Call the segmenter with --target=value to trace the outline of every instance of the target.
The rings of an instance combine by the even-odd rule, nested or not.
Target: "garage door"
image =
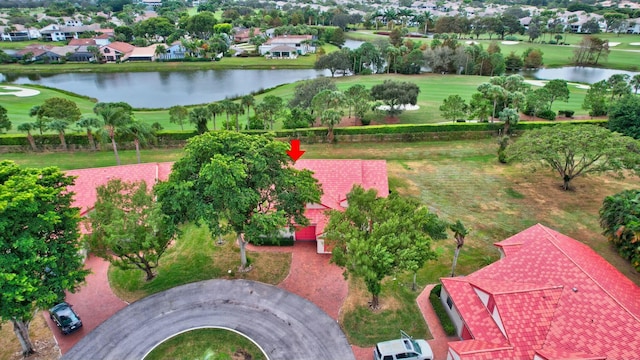
[[[300,228],[296,229],[295,236],[295,240],[298,241],[315,241],[316,239],[316,227],[315,225],[311,225],[303,228]]]

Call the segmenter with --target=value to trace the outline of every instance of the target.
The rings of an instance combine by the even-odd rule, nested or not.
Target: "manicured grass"
[[[249,354],[253,360],[261,360],[266,358],[260,349],[251,341],[245,337],[234,332],[222,329],[199,329],[183,333],[169,339],[162,343],[146,356],[143,360],[183,360],[206,359],[233,359],[233,355],[237,352],[240,354]]]
[[[188,225],[183,228],[183,232],[162,258],[155,278],[147,283],[144,279],[144,272],[136,270],[121,270],[112,266],[109,270],[109,279],[114,292],[121,298],[129,302],[137,300],[143,297],[181,285],[193,282],[215,278],[246,279],[272,284],[279,284],[288,274],[291,261],[291,254],[276,252],[247,253],[254,269],[246,273],[237,272],[240,262],[239,248],[234,244],[232,237],[228,237],[223,245],[217,245],[215,241],[211,239],[206,228],[193,225]]]
[[[1,154],[0,158],[4,160],[11,160],[23,166],[36,167],[57,166],[63,170],[79,169],[95,167],[116,166],[116,160],[114,155],[107,144],[104,151],[90,152],[61,152],[33,153],[9,153]],[[141,160],[144,162],[161,162],[174,161],[178,159],[182,156],[182,149],[153,149],[153,150],[141,150]],[[122,165],[129,164],[135,164],[137,161],[135,150],[119,150]]]

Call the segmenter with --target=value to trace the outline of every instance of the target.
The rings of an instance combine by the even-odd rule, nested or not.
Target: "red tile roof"
[[[91,39],[80,38],[76,39],[71,39],[68,44],[68,45],[73,46],[85,46],[96,45],[96,43],[94,39]]]
[[[132,45],[124,42],[113,42],[109,44],[104,46],[117,51],[121,53],[126,54],[131,52],[134,50],[135,46]]]
[[[386,166],[386,161],[380,160],[298,160],[294,166],[298,169],[308,169],[314,172],[314,176],[322,186],[323,194],[319,209],[310,208],[306,210],[305,214],[316,227],[316,233],[321,235],[327,220],[323,213],[327,209],[335,209],[342,210],[341,202],[346,201],[346,195],[356,183],[367,189],[373,188],[378,191],[379,196],[385,197],[389,194]],[[74,206],[80,207],[82,215],[86,214],[93,206],[96,200],[96,188],[107,183],[111,178],[119,178],[125,181],[134,181],[143,180],[152,185],[158,180],[167,180],[171,170],[172,162],[128,165],[67,171],[67,174],[77,176],[74,186],[70,187],[70,191],[75,192],[75,201]]]
[[[444,286],[475,340],[449,343],[451,350],[459,354],[461,359],[533,359],[535,355],[547,359],[639,359],[640,338],[640,289],[590,248],[579,242],[542,225],[538,224],[496,244],[505,251],[506,257],[465,277],[442,279]],[[481,291],[493,299],[498,316],[493,319],[476,291]],[[487,345],[494,343],[496,348],[488,350]],[[513,348],[505,350],[505,344]],[[506,334],[499,331],[501,326]]]
[[[111,179],[118,178],[128,182],[143,180],[152,186],[158,180],[167,180],[171,167],[172,163],[167,162],[163,163],[150,163],[97,168],[92,168],[66,171],[66,174],[76,176],[75,184],[68,189],[75,193],[74,200],[74,206],[81,208],[81,215],[84,215],[93,208],[97,197],[97,187],[104,185]]]

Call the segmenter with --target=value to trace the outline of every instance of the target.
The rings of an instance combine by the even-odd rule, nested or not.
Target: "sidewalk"
[[[420,295],[416,299],[418,306],[433,337],[433,339],[428,341],[433,351],[435,360],[444,360],[447,358],[448,346],[448,339],[434,310],[429,300],[429,295],[435,284],[431,284],[426,286]]]

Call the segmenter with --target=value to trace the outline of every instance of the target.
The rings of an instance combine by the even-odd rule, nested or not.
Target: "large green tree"
[[[460,119],[465,119],[468,112],[468,106],[465,101],[460,95],[454,94],[456,95],[451,95],[444,99],[442,104],[439,108],[442,114],[445,119],[450,120],[454,122]]]
[[[570,94],[569,87],[568,89],[567,81],[559,79],[554,79],[546,83],[543,88],[547,90],[550,96],[550,100],[549,109],[553,105],[554,100],[559,100],[567,102],[569,98]]]
[[[46,309],[64,299],[65,291],[74,291],[88,273],[83,267],[82,259],[79,253],[80,248],[78,225],[79,219],[79,209],[71,206],[73,194],[67,191],[67,186],[73,185],[73,178],[54,168],[33,169],[20,167],[10,161],[1,161],[0,166],[0,254],[0,318],[13,324],[14,331],[20,342],[24,355],[34,353],[35,349],[29,337],[29,325],[37,309]]]
[[[74,123],[80,119],[81,113],[76,103],[68,99],[57,97],[47,99],[42,105],[37,108],[37,117],[44,119],[47,128],[58,132],[63,150],[67,149],[65,138],[65,131],[69,124]]]
[[[160,211],[159,203],[154,202],[152,193],[147,190],[147,184],[143,181],[130,183],[117,179],[112,179],[107,184],[97,187],[97,198],[94,210],[89,215],[88,220],[92,233],[87,236],[89,246],[94,254],[109,261],[122,270],[139,269],[145,272],[147,282],[155,277],[154,269],[159,265],[159,260],[167,248],[175,233],[175,227],[169,222],[169,218]]]
[[[603,230],[603,234],[611,241],[612,241],[622,256],[630,261],[636,270],[640,272],[640,246],[637,245],[640,241],[640,189],[626,190],[611,196],[607,196],[604,200],[599,212],[600,224]]]
[[[189,140],[185,148],[185,155],[173,165],[173,169],[168,181],[156,185],[158,198],[164,212],[172,218],[175,224],[191,221],[205,223],[214,236],[235,232],[240,250],[242,271],[247,265],[245,246],[249,238],[259,242],[261,237],[275,234],[280,230],[293,224],[306,225],[308,221],[304,214],[306,203],[319,203],[321,191],[316,180],[308,170],[296,170],[291,165],[291,159],[286,153],[290,145],[267,136],[249,135],[235,132],[219,131],[198,136]]]
[[[441,221],[424,206],[415,201],[392,194],[387,198],[379,198],[375,189],[365,190],[359,186],[355,186],[346,197],[349,205],[345,211],[332,211],[325,232],[326,242],[333,246],[331,261],[344,268],[344,275],[362,279],[365,283],[372,297],[370,304],[372,308],[378,308],[382,280],[396,271],[408,270],[413,272],[422,267],[427,260],[436,258],[436,254],[431,248],[432,238],[444,238],[446,234],[446,225]]]
[[[401,112],[400,105],[416,105],[418,95],[420,91],[419,87],[414,83],[408,82],[403,82],[391,80],[386,80],[381,84],[376,85],[371,88],[371,94],[374,99],[383,101],[389,108],[388,112],[390,116],[395,116]]]
[[[590,174],[605,173],[622,176],[625,170],[631,170],[637,174],[640,170],[640,143],[632,138],[612,132],[607,129],[594,125],[575,125],[562,124],[551,127],[546,127],[528,131],[513,144],[507,148],[507,159],[531,164],[534,168],[542,166],[550,168],[558,173],[563,180],[562,189],[570,190],[570,183],[574,178]]]
[[[176,106],[172,106],[169,110],[170,122],[176,124],[180,125],[181,129],[181,130],[185,130],[183,126],[186,119],[188,119],[189,115],[189,111],[186,107],[179,105],[174,105]]]
[[[640,140],[640,98],[634,95],[628,95],[611,105],[608,112],[609,118],[608,127],[611,131],[615,131],[627,136]]]
[[[322,77],[305,81],[295,86],[293,98],[289,101],[289,105],[291,108],[298,107],[305,109],[311,108],[311,103],[314,97],[323,90],[330,90],[335,91],[337,88],[334,82],[329,78]]]

